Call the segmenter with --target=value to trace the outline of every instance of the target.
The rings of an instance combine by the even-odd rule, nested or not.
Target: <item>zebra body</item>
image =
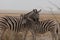
[[[2,28],[6,27],[5,28],[5,29],[9,29],[12,30],[17,31],[18,25],[18,19],[16,17],[8,16],[4,16],[6,17],[1,17],[0,24],[1,29]],[[1,26],[2,26],[3,27],[1,27]]]
[[[41,31],[38,32],[42,33],[46,33],[44,32],[51,31],[54,27],[55,29],[56,22],[55,24],[54,20],[49,20],[51,19],[48,20],[40,21],[40,27],[37,29]]]
[[[24,20],[23,16],[21,16],[18,18],[19,17],[9,16],[3,16],[5,17],[1,17],[0,22],[0,27],[2,31],[3,29],[3,34],[2,32],[1,37],[3,37],[4,32],[8,29],[15,32],[16,33],[20,32],[27,31],[28,27],[28,24],[22,24],[22,20]],[[0,39],[3,40],[3,39],[4,38]]]
[[[58,36],[59,26],[57,22],[51,19],[47,19],[49,20],[45,20],[41,21],[38,23],[36,28],[34,32],[36,33],[43,34],[49,31],[50,33],[51,31],[52,39],[53,40],[58,40]]]

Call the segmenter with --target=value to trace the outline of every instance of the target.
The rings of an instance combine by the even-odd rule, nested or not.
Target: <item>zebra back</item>
[[[51,31],[56,27],[57,23],[55,23],[55,21],[51,19],[47,20],[40,21],[38,25],[37,24],[38,28],[37,26],[36,31],[37,32],[42,34],[48,31]]]
[[[3,28],[7,29],[7,28],[11,30],[17,31],[18,25],[18,18],[10,16],[4,16],[6,17],[1,17],[0,23],[0,27]]]

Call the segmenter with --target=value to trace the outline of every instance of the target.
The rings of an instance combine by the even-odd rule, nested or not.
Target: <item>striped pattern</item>
[[[37,9],[32,9],[34,10],[24,15],[22,15],[18,18],[13,16],[9,16],[1,17],[0,22],[0,27],[2,30],[3,28],[5,32],[6,29],[9,29],[16,32],[26,31],[30,31],[33,35],[34,33],[32,32],[36,29],[36,25],[34,25],[38,22],[39,18],[39,12],[42,10],[37,11]],[[3,34],[2,33],[2,35],[3,35]],[[25,39],[24,38],[24,40],[25,40]],[[33,38],[33,40],[34,40],[34,39]]]
[[[7,29],[7,28],[11,30],[18,31],[17,29],[18,27],[18,20],[19,22],[18,18],[10,16],[4,16],[6,17],[1,17],[0,24],[0,28],[2,28],[3,30],[3,28]]]
[[[50,31],[55,27],[56,23],[55,24],[54,20],[49,20],[51,19],[48,20],[40,21],[40,28],[39,26],[40,31],[38,32],[43,33],[44,33],[48,31]]]
[[[36,21],[34,22],[38,21],[39,17],[39,13],[38,13],[37,9],[32,9],[34,10],[26,14],[22,15],[18,18],[13,16],[9,16],[1,17],[0,22],[0,28],[3,28],[1,29],[6,28],[4,29],[9,28],[11,30],[18,31],[16,32],[20,31],[20,30],[25,22],[26,25],[27,27],[28,22],[29,24],[29,21],[32,22]],[[26,24],[26,22],[27,22],[27,24]]]
[[[0,22],[0,28],[2,29],[6,28],[4,29],[9,29],[16,32],[20,32],[22,30],[26,28],[28,29],[28,26],[30,26],[31,21],[29,20],[25,17],[23,16],[25,15],[21,15],[20,17],[8,16],[1,17]]]
[[[10,16],[1,17],[0,22],[0,30],[3,30],[3,32],[1,36],[3,37],[3,35],[7,28],[8,29],[14,31],[18,33],[19,32],[27,31],[28,27],[27,29],[28,25],[29,24],[24,23],[26,24],[21,23],[24,21],[22,20],[25,20],[23,16],[24,15],[20,16],[18,19],[18,17]],[[2,38],[1,40],[3,40]]]
[[[47,19],[49,20],[44,20],[39,22],[37,25],[35,32],[36,33],[44,34],[45,33],[49,31],[50,33],[51,31],[52,39],[53,40],[55,40],[53,39],[58,40],[58,36],[59,26],[57,22],[51,19]]]

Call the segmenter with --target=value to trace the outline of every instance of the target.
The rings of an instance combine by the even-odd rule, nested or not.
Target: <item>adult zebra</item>
[[[36,20],[35,17],[38,19],[37,15],[38,16],[37,14],[41,11],[39,9],[38,13],[36,9],[32,9],[34,10],[28,13],[29,14],[22,15],[18,18],[13,16],[7,16],[1,17],[0,22],[0,29],[3,29],[4,30],[2,34],[3,37],[3,35],[7,28],[8,29],[9,29],[16,32],[20,32],[25,30],[26,31],[29,29],[31,29],[31,27],[29,27],[37,21],[34,21]],[[1,40],[3,40],[2,38]],[[29,15],[31,16],[28,16]],[[33,15],[35,16],[32,16]],[[35,20],[33,20],[33,19],[34,19]],[[24,38],[24,40],[25,40],[25,39]],[[30,24],[31,24],[31,25],[30,25]]]
[[[0,20],[0,27],[3,31],[3,33],[1,35],[1,40],[3,40],[3,37],[4,33],[7,29],[17,32],[18,23],[19,19],[15,17],[11,16],[3,16],[5,17],[1,17]]]
[[[49,19],[48,20],[44,20],[39,22],[36,28],[35,33],[38,33],[43,34],[49,31],[50,33],[51,31],[52,39],[53,40],[55,40],[53,39],[58,40],[58,35],[59,29],[59,25],[55,20]]]

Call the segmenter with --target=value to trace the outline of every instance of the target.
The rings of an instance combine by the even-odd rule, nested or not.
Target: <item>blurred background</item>
[[[60,9],[60,0],[0,0],[0,9],[1,13],[3,11],[9,10],[11,13],[11,10],[14,10],[12,12],[18,10],[20,10],[21,11],[22,10],[26,11],[24,10],[30,10],[35,9],[35,8],[39,10],[40,9],[42,9],[44,11],[51,11],[51,10],[55,11],[59,11]],[[16,11],[18,12],[20,12],[18,11]]]

